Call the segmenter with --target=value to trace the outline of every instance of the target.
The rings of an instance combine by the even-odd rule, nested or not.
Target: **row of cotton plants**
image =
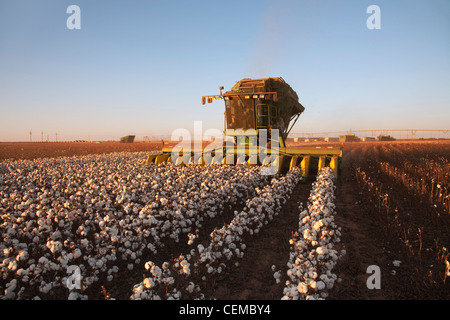
[[[335,207],[334,201],[335,199],[334,192],[335,188],[334,179],[331,169],[327,167],[320,172],[312,186],[307,209],[303,210],[302,204],[300,205],[299,228],[290,241],[291,249],[287,272],[288,278],[283,293],[282,300],[324,299],[328,297],[328,290],[332,289],[335,283],[338,279],[337,275],[332,272],[340,255],[344,254],[345,251],[338,252],[334,246],[340,241],[340,228],[334,223]]]
[[[131,299],[203,299],[204,297],[198,284],[238,264],[244,254],[246,237],[258,234],[261,228],[272,220],[279,213],[282,206],[289,198],[294,188],[301,179],[300,169],[294,168],[281,178],[273,178],[270,184],[261,189],[256,188],[256,196],[248,200],[242,211],[236,211],[234,216],[230,223],[214,230],[210,235],[211,239],[208,245],[199,244],[185,256],[181,255],[172,262],[164,262],[160,268],[151,261],[146,262],[150,275],[134,286]]]
[[[144,165],[145,153],[122,153],[51,159],[4,161],[0,164],[0,235],[2,239],[0,246],[0,299],[17,299],[78,297],[67,289],[67,282],[72,275],[68,270],[75,267],[82,282],[81,291],[99,280],[111,282],[122,267],[131,270],[137,265],[142,265],[141,257],[154,255],[169,242],[184,241],[193,230],[201,228],[204,219],[212,218],[227,208],[254,195],[255,189],[269,183],[269,177],[260,175],[258,167],[213,165],[207,166]]]

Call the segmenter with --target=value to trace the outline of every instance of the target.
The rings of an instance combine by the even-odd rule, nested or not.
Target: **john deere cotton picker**
[[[206,146],[193,146],[186,155],[186,147],[178,158],[178,150],[174,153],[174,146],[164,146],[161,154],[149,156],[146,162],[158,164],[165,162],[173,162],[177,164],[187,163],[208,164],[217,161],[217,154],[222,164],[239,164],[245,161],[251,165],[266,165],[270,163],[276,166],[276,173],[283,173],[293,167],[300,167],[305,181],[310,173],[319,171],[325,166],[331,166],[336,179],[341,169],[342,155],[342,147],[312,147],[286,146],[286,140],[290,131],[305,108],[299,103],[297,93],[280,77],[276,78],[252,79],[242,79],[235,84],[230,91],[222,93],[223,87],[219,87],[220,93],[216,95],[202,96],[202,104],[210,103],[217,100],[223,100],[225,104],[225,139],[213,148]]]

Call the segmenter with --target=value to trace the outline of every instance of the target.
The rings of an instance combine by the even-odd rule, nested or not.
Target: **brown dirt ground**
[[[98,154],[125,151],[151,151],[160,150],[162,146],[162,141],[153,141],[151,142],[137,142],[131,143],[109,142],[51,142],[47,143],[31,142],[0,142],[0,160],[9,159],[31,159],[49,157],[74,156],[79,156],[91,154]]]

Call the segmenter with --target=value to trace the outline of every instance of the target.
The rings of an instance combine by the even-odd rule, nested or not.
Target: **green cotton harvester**
[[[221,144],[216,143],[214,148],[202,145],[190,148],[188,154],[184,153],[182,157],[175,152],[176,160],[174,159],[174,146],[164,146],[160,154],[152,155],[147,158],[147,162],[158,164],[165,162],[173,162],[179,164],[194,163],[204,165],[212,163],[216,154],[220,154],[221,164],[236,165],[246,162],[251,165],[266,165],[270,163],[276,166],[276,173],[284,173],[293,167],[300,167],[305,181],[311,175],[319,171],[325,166],[330,166],[337,180],[342,166],[343,146],[286,146],[286,138],[305,108],[299,101],[297,93],[280,77],[273,78],[253,79],[243,79],[237,82],[229,91],[223,92],[223,87],[219,88],[220,94],[203,96],[202,104],[223,100],[225,105],[224,138]]]

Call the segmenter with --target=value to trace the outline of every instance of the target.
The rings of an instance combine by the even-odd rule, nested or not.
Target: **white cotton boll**
[[[276,271],[278,272],[275,272],[273,276],[276,280],[276,283],[280,283],[281,271]]]
[[[16,271],[17,269],[17,263],[14,259],[13,261],[10,261],[7,268],[11,271]]]
[[[149,261],[144,264],[146,265],[144,265],[146,270],[152,269],[151,268],[154,264],[153,262]]]
[[[323,255],[327,253],[328,251],[326,247],[321,246],[317,248],[316,251],[318,254]]]
[[[150,289],[150,288],[154,287],[155,283],[154,283],[153,279],[149,278],[145,278],[143,281],[143,284],[146,289]]]
[[[190,264],[185,260],[182,260],[180,263],[180,264],[183,268],[188,267],[189,267]]]
[[[334,250],[330,250],[329,254],[333,261],[336,261],[338,258],[337,254],[336,256],[336,251]]]
[[[39,264],[43,264],[44,265],[48,263],[50,261],[45,257],[43,256],[39,258],[38,262]]]
[[[335,280],[333,279],[329,279],[326,283],[327,289],[331,290],[334,286]]]
[[[68,297],[68,300],[77,300],[79,298],[79,294],[76,292],[71,292]]]
[[[399,267],[401,265],[401,261],[399,260],[395,260],[392,262],[395,267]]]
[[[318,281],[317,283],[316,281],[316,286],[317,290],[321,290],[325,289],[326,285],[325,284],[323,281]]]
[[[306,294],[308,291],[308,287],[305,282],[300,282],[297,287],[298,292],[302,294]]]
[[[193,282],[190,282],[188,286],[186,288],[189,293],[192,293],[194,290],[195,286]]]
[[[189,275],[191,274],[189,267],[185,268],[183,268],[182,271],[184,274]]]
[[[158,266],[154,265],[153,265],[150,271],[151,272],[153,276],[158,278],[161,277],[162,272],[161,270]]]
[[[45,294],[46,294],[51,290],[53,286],[52,283],[47,283],[40,287],[40,292],[41,292]]]
[[[76,248],[73,253],[73,258],[75,258],[75,259],[80,257],[82,254],[81,250],[78,248]]]
[[[96,266],[97,268],[101,268],[102,267],[104,263],[103,260],[100,259],[96,261]]]
[[[6,284],[5,295],[1,298],[7,300],[11,300],[16,298],[16,294],[14,292],[17,286],[17,281],[15,278],[8,283]]]
[[[131,263],[127,265],[128,270],[132,271],[134,267],[134,264],[131,264]]]

